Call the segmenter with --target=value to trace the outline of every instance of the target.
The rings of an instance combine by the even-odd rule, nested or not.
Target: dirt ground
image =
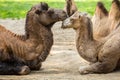
[[[51,52],[47,59],[43,64],[42,69],[38,71],[33,71],[28,75],[21,76],[11,75],[0,75],[0,80],[120,80],[120,71],[118,71],[106,74],[96,74],[80,75],[78,71],[79,67],[82,66],[88,65],[88,63],[79,56],[76,49],[75,42],[75,31],[71,29],[64,30],[60,28],[61,26],[61,22],[57,22],[53,27],[52,29],[54,34],[54,44],[52,48]],[[16,20],[6,19],[5,20],[1,19],[0,20],[0,24],[4,25],[5,27],[15,33],[22,34],[24,34],[24,29],[25,19]]]

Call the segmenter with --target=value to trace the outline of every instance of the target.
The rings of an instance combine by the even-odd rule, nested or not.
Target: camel
[[[120,9],[120,4],[119,0],[113,0],[112,3],[111,8],[109,12],[109,14],[107,11],[104,6],[101,2],[98,2],[95,13],[92,19],[93,25],[93,35],[95,39],[101,39],[105,37],[110,33],[116,29],[118,27],[119,23],[120,19],[119,21],[120,17],[119,19],[120,15],[120,11],[119,7]]]
[[[47,3],[42,2],[38,4],[33,6],[28,12],[26,18],[25,31],[25,35],[18,35],[6,29],[2,26],[0,26],[0,62],[0,74],[13,74],[24,75],[30,73],[31,70],[39,70],[41,66],[41,63],[46,59],[50,52],[51,48],[53,44],[53,34],[51,30],[52,27],[55,22],[63,20],[66,18],[67,18],[67,13],[62,10],[58,9],[54,9],[50,8],[49,7]]]
[[[67,14],[69,17],[77,11],[77,7],[74,1],[75,0],[66,0],[66,4],[64,8],[64,10]]]
[[[120,27],[119,27],[114,31],[110,33],[107,37],[101,40],[95,40],[93,36],[92,22],[90,18],[84,15],[79,14],[78,10],[77,12],[76,12],[70,17],[63,21],[62,26],[63,29],[69,28],[73,28],[76,32],[77,36],[76,37],[76,44],[77,50],[80,56],[92,64],[89,65],[87,66],[80,67],[79,71],[81,74],[98,73],[108,73],[116,69],[117,67],[120,63],[119,61],[120,57]]]

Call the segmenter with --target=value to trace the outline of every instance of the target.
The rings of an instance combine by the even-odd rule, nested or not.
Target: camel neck
[[[51,28],[55,22],[52,23],[47,25],[43,24],[41,24],[43,23],[38,20],[32,21],[30,20],[33,20],[32,17],[27,17],[26,22],[25,29],[25,33],[26,39],[33,38],[37,38],[37,39],[41,37],[39,36],[43,36],[41,34],[45,32],[43,31],[48,31],[46,32],[51,31]]]
[[[83,27],[85,28],[81,27],[84,29],[80,29],[76,30],[77,35],[76,40],[76,46],[79,53],[81,57],[82,57],[86,60],[91,62],[95,62],[97,60],[97,56],[96,51],[97,53],[96,48],[96,42],[93,38],[92,31],[92,29],[88,29],[88,27]]]
[[[76,30],[77,34],[79,39],[82,40],[87,41],[85,40],[89,41],[93,41],[94,40],[93,37],[93,28],[91,20],[89,18],[89,20],[88,24],[84,25],[80,25],[82,26]]]
[[[87,43],[88,44],[94,41],[93,39],[93,35],[91,34],[93,34],[91,30],[89,30],[86,28],[87,29],[83,28],[85,29],[80,29],[76,30],[77,38],[76,36],[77,42],[81,43],[79,44],[83,44]]]

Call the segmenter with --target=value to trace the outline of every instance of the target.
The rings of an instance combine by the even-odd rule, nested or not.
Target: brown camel
[[[38,70],[41,66],[41,62],[45,61],[45,60],[50,52],[50,50],[53,44],[53,34],[51,30],[51,28],[55,22],[62,20],[63,20],[67,17],[66,13],[62,10],[58,9],[53,9],[48,7],[47,3],[41,2],[41,3],[34,6],[28,11],[26,19],[25,31],[25,35],[23,35],[21,36],[13,33],[1,26],[0,27],[0,47],[0,74],[18,74],[22,75],[30,73],[30,69],[33,70]]]
[[[92,21],[88,17],[84,15],[80,15],[79,12],[75,12],[77,13],[74,13],[71,17],[66,19],[67,20],[64,20],[62,24],[62,28],[73,28],[76,32],[77,36],[76,37],[76,45],[78,52],[79,53],[81,57],[90,62],[92,62],[93,63],[87,66],[80,67],[79,71],[81,74],[96,73],[107,73],[113,71],[120,63],[119,61],[120,57],[120,27],[119,27],[114,31],[110,33],[107,37],[101,40],[95,40],[93,36],[92,25]]]
[[[64,10],[68,15],[69,16],[70,16],[76,12],[77,11],[77,7],[74,1],[75,0],[66,0],[66,4]]]

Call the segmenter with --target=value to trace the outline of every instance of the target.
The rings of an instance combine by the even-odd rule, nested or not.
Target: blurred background
[[[32,5],[36,4],[40,2],[44,2],[48,3],[49,6],[53,8],[58,8],[63,9],[65,5],[65,0],[0,0],[0,18],[5,19],[5,18],[9,18],[16,19],[25,18],[27,12],[32,6]],[[93,14],[95,10],[96,4],[98,1],[102,1],[105,5],[108,10],[110,9],[111,1],[113,0],[75,0],[75,2],[79,10],[80,11],[89,13],[90,15],[94,15]]]

